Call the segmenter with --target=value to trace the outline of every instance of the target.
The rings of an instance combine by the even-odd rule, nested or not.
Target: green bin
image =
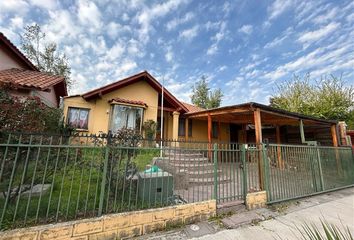
[[[173,196],[173,177],[170,173],[163,171],[159,170],[157,171],[150,171],[140,172],[138,176],[139,176],[138,185],[138,195],[141,200],[148,204],[160,204],[158,203],[166,204],[169,197]]]

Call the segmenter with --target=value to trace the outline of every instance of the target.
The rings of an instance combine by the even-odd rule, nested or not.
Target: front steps
[[[185,179],[189,185],[196,186],[210,185],[214,184],[214,163],[205,156],[201,151],[195,150],[185,150],[181,148],[180,149],[164,150],[164,156],[153,159],[157,165],[162,167],[165,170],[174,172],[176,174],[181,174],[185,175]],[[218,183],[223,182],[229,182],[231,178],[223,176],[223,172],[221,169],[217,169]]]

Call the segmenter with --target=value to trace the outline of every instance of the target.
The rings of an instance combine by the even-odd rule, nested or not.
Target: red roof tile
[[[112,102],[124,103],[136,105],[147,106],[147,104],[142,101],[136,100],[131,100],[119,98],[115,98],[108,101],[111,103]]]
[[[189,113],[192,113],[201,111],[206,110],[202,108],[188,103],[182,102],[181,102],[185,107],[186,108],[187,108]]]
[[[51,87],[61,82],[65,81],[64,77],[36,71],[14,68],[10,68],[12,69],[7,69],[0,71],[0,82],[10,83],[16,86],[28,88],[33,88],[38,89],[43,91],[47,90]]]
[[[144,80],[150,85],[158,92],[160,93],[162,89],[162,87],[160,83],[152,76],[146,71],[142,72],[134,75],[113,83],[107,85],[93,90],[83,94],[82,96],[85,100],[89,100],[99,96],[113,91],[117,89],[121,88],[139,81]],[[165,88],[164,89],[164,99],[169,102],[179,111],[183,110],[183,112],[187,112],[187,110],[185,106],[174,96]]]

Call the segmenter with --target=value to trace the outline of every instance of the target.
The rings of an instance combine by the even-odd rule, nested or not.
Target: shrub
[[[153,140],[155,136],[156,131],[156,127],[157,125],[155,121],[151,120],[146,120],[148,121],[145,121],[143,125],[143,129],[145,132],[145,137],[149,140]]]
[[[63,123],[63,117],[62,110],[57,108],[50,108],[41,102],[40,98],[31,96],[29,97],[21,97],[12,96],[9,92],[9,87],[1,84],[0,89],[0,131],[7,132],[11,131],[22,132],[35,132],[58,133],[69,133],[74,130],[69,127],[65,127]]]

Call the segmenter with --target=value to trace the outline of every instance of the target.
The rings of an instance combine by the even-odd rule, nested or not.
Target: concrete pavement
[[[354,237],[354,188],[348,188],[339,191],[327,193],[315,196],[274,205],[268,207],[268,209],[260,209],[255,211],[236,214],[223,220],[226,223],[230,223],[228,227],[237,227],[234,229],[227,229],[216,222],[205,222],[194,225],[187,226],[182,229],[159,233],[143,236],[137,239],[146,239],[153,240],[157,239],[176,240],[192,239],[199,240],[210,240],[208,239],[221,240],[256,239],[268,240],[281,239],[301,239],[300,232],[296,229],[296,225],[299,229],[304,222],[319,225],[320,219],[324,219],[330,223],[334,224],[341,228],[343,226],[348,227]],[[240,219],[248,214],[255,217],[261,222],[250,221],[241,226],[234,223],[241,223]]]
[[[354,188],[351,188],[335,192],[320,195],[294,202],[288,206],[285,204],[278,205],[278,211],[284,211],[273,219],[263,221],[255,225],[248,225],[235,229],[223,230],[211,235],[206,235],[199,238],[193,238],[198,240],[215,239],[231,240],[240,239],[260,239],[264,240],[285,239],[301,239],[300,233],[297,229],[296,226],[300,228],[304,222],[312,224],[320,225],[320,219],[323,219],[340,227],[347,226],[354,237]]]

